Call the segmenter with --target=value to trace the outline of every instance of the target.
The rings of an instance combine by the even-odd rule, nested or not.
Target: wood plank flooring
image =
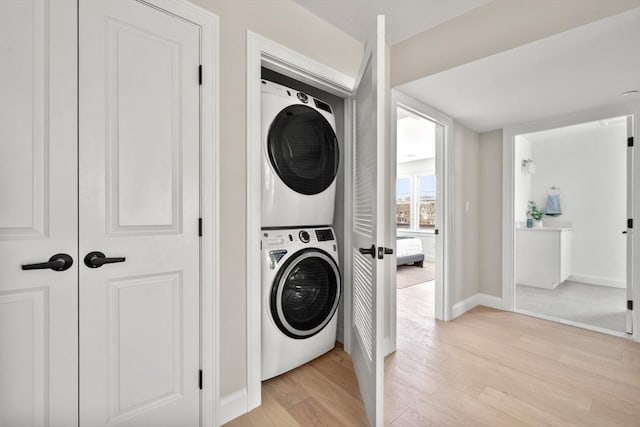
[[[262,405],[250,412],[226,424],[231,427],[322,426],[330,427],[339,426],[366,426],[368,423],[360,395],[358,385],[349,355],[343,351],[342,347],[339,343],[332,351],[294,370],[264,382],[262,386]]]
[[[433,301],[432,282],[398,290],[398,325],[397,352],[385,359],[385,425],[396,427],[423,426],[541,426],[640,426],[640,345],[627,340],[517,314],[479,307],[451,322],[441,322],[433,320],[433,306],[424,301]],[[263,406],[227,424],[233,426],[363,426],[367,423],[349,356],[339,347],[303,367],[263,383]]]

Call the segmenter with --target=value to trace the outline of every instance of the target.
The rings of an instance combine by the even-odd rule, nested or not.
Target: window
[[[418,207],[419,217],[419,229],[431,229],[435,228],[436,202],[436,181],[434,175],[418,176],[419,184],[419,203]]]
[[[436,222],[436,179],[435,175],[416,175],[411,177],[398,178],[396,182],[396,224],[398,229],[403,229],[416,231],[434,229]]]
[[[411,226],[411,202],[412,198],[411,195],[412,191],[411,178],[401,178],[396,180],[396,218],[397,228],[409,229]]]

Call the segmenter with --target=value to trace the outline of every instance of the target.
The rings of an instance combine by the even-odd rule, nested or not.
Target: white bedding
[[[397,246],[396,250],[397,258],[418,254],[422,254],[422,243],[420,239],[416,238],[405,238],[396,240]]]

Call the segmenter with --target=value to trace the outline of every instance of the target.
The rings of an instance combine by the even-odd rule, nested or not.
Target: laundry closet
[[[344,324],[342,270],[344,263],[344,154],[345,150],[344,99],[269,69],[261,67],[262,107],[262,140],[263,158],[261,178],[262,192],[261,242],[262,252],[262,380],[268,379],[308,362],[333,348],[336,337],[342,341]],[[309,263],[306,267],[286,258],[296,252]],[[280,302],[287,300],[292,314],[287,314]],[[297,321],[304,331],[298,331],[290,324]],[[336,297],[336,307],[332,309],[331,299]],[[287,167],[300,168],[295,172],[288,171]],[[308,116],[296,119],[298,113]],[[295,290],[286,291],[287,286]],[[302,144],[304,138],[310,139]]]

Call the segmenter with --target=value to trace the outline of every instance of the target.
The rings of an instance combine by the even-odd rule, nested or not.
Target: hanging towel
[[[561,211],[560,196],[559,194],[548,194],[545,207],[545,214],[549,216],[557,216],[561,215]]]

